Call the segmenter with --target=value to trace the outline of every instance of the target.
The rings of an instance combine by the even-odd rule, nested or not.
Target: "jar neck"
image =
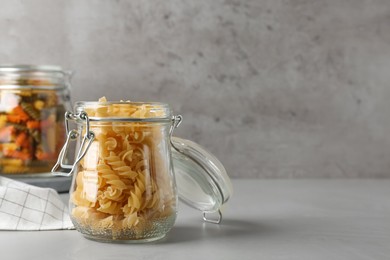
[[[35,89],[56,90],[67,89],[70,85],[70,80],[73,72],[64,70],[60,67],[56,66],[47,66],[25,65],[4,65],[0,67],[0,89]]]
[[[166,103],[152,102],[143,103],[145,102],[76,102],[74,110],[76,114],[85,113],[87,114],[91,122],[171,122],[173,116],[171,108]]]

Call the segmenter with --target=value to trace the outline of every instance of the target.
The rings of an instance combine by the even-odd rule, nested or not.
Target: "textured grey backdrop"
[[[58,64],[76,71],[72,96],[74,100],[95,100],[104,94],[111,100],[130,99],[137,101],[160,101],[170,103],[177,113],[181,113],[186,119],[176,134],[200,143],[217,155],[225,165],[230,175],[236,177],[390,177],[390,2],[386,0],[195,0],[176,0],[158,1],[142,0],[114,1],[102,0],[64,1],[42,0],[29,1],[15,0],[10,1],[2,0],[0,10],[0,63]]]

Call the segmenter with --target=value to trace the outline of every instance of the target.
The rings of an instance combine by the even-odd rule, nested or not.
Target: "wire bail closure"
[[[65,112],[65,125],[67,136],[65,143],[61,150],[59,154],[58,159],[51,171],[53,175],[59,176],[63,176],[67,177],[71,176],[76,169],[77,164],[83,159],[95,138],[95,134],[90,130],[90,121],[101,121],[96,118],[89,118],[87,113],[83,111],[79,113],[75,114],[69,111]],[[76,158],[73,164],[66,164],[66,158],[69,148],[71,141],[75,141],[80,136],[79,132],[75,129],[70,129],[69,125],[69,121],[78,121],[85,122],[85,127],[86,131],[81,142]],[[171,120],[172,124],[169,133],[169,137],[172,148],[176,150],[180,153],[184,152],[179,148],[175,146],[172,141],[172,137],[174,129],[178,127],[181,123],[184,118],[180,115],[175,115],[177,116],[172,116]],[[211,218],[207,212],[203,212],[203,221],[210,223],[219,224],[222,220],[222,214],[221,210],[217,210],[217,218]],[[194,158],[188,157],[196,163],[199,164]]]
[[[218,218],[216,219],[212,219],[208,217],[207,216],[206,212],[203,212],[203,220],[206,222],[214,224],[220,224],[222,220],[222,213],[220,209],[216,212],[218,213]]]
[[[67,176],[65,177],[71,176],[75,169],[77,164],[81,161],[84,156],[91,145],[96,135],[90,130],[89,123],[89,118],[86,112],[81,112],[78,114],[74,114],[68,111],[65,114],[65,124],[67,136],[66,141],[59,154],[58,159],[51,171],[53,175],[62,176]],[[70,141],[74,141],[78,138],[79,134],[75,129],[69,130],[69,120],[78,120],[85,121],[86,125],[86,132],[81,143],[79,150],[77,154],[75,162],[72,164],[66,164],[65,159],[69,149]],[[63,171],[58,171],[58,169],[70,170],[69,172]]]
[[[63,176],[67,177],[72,175],[77,165],[82,159],[85,155],[92,143],[96,135],[90,130],[90,119],[87,113],[83,111],[77,114],[67,111],[65,114],[65,125],[67,136],[65,143],[60,152],[56,163],[53,167],[51,171],[53,175],[59,176]],[[81,143],[79,150],[77,154],[76,159],[73,164],[66,164],[65,160],[68,152],[71,141],[74,141],[78,138],[79,134],[75,129],[70,130],[69,125],[69,120],[75,121],[77,120],[84,121],[86,125],[86,132]],[[173,130],[179,126],[182,120],[182,115],[172,116],[172,124],[169,135],[171,144],[172,144],[171,138],[173,133]],[[70,170],[69,172],[61,171],[61,169],[66,170]],[[94,121],[98,121],[100,120],[92,119]]]
[[[181,123],[183,119],[184,118],[180,115],[175,115],[177,116],[172,116],[172,124],[169,134],[170,142],[173,147],[174,147],[174,145],[172,141],[172,137],[174,129],[178,127]]]

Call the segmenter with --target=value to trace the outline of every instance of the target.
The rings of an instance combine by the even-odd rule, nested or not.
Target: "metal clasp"
[[[177,115],[172,117],[172,126],[171,126],[169,134],[170,142],[172,146],[172,147],[176,149],[176,148],[173,143],[172,140],[173,130],[178,127],[181,123],[183,119],[184,118],[180,115]]]
[[[217,219],[213,219],[207,218],[206,212],[203,212],[203,220],[206,222],[216,224],[220,224],[222,220],[222,214],[221,210],[218,210],[218,217]]]
[[[175,115],[177,116],[173,116],[172,119],[172,127],[170,131],[170,136],[172,136],[173,130],[174,129],[178,127],[179,127],[179,126],[181,123],[183,119],[184,118],[180,115]]]
[[[75,169],[77,165],[82,159],[85,155],[92,143],[96,135],[90,130],[89,123],[89,119],[87,113],[81,112],[78,114],[74,114],[68,111],[65,114],[65,124],[67,136],[66,141],[59,154],[58,159],[51,171],[53,175],[62,176],[71,176]],[[74,141],[78,138],[79,134],[75,129],[69,130],[69,122],[67,122],[71,120],[78,120],[85,121],[86,125],[86,132],[82,140],[81,144],[75,160],[73,164],[66,164],[65,161],[66,156],[69,149],[70,141]],[[70,172],[62,172],[56,171],[60,168],[65,169],[70,169]]]

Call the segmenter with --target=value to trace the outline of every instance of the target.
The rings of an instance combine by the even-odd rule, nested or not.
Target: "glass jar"
[[[181,121],[181,116],[174,116],[168,104],[159,103],[112,102],[76,102],[74,112],[66,112],[67,140],[52,172],[57,175],[68,176],[74,174],[70,191],[70,216],[77,230],[89,239],[106,242],[146,242],[162,239],[175,223],[178,196],[173,168],[180,174],[180,184],[184,189],[179,189],[179,193],[186,203],[203,211],[205,221],[220,223],[222,216],[219,209],[229,198],[231,193],[231,185],[223,167],[217,159],[200,147],[186,140],[171,137],[173,130]],[[77,151],[74,164],[69,166],[62,161],[68,152],[70,143],[77,140]],[[205,214],[210,212],[219,212],[218,220],[209,220]],[[76,121],[77,129],[69,130],[68,121]],[[60,169],[69,169],[67,173],[57,171]]]
[[[14,177],[27,176],[50,176],[50,170],[55,163],[60,150],[64,143],[65,133],[63,125],[64,121],[64,113],[69,107],[70,94],[69,89],[70,72],[64,71],[60,67],[52,66],[12,65],[10,66],[0,66],[0,174]]]

